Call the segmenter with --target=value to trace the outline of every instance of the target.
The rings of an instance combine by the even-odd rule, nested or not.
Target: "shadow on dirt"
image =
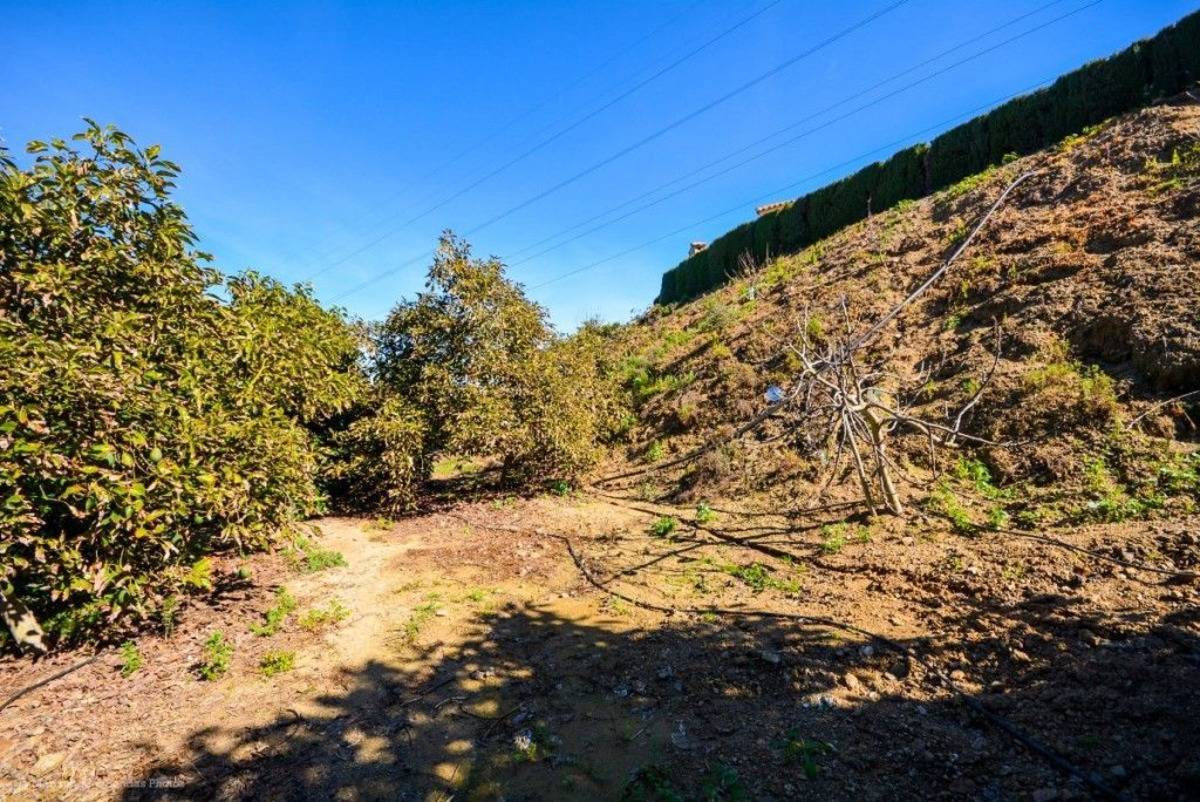
[[[240,730],[213,728],[192,733],[187,755],[152,768],[124,799],[758,799],[1030,799],[1089,799],[1084,784],[1064,777],[980,719],[915,663],[870,640],[842,638],[823,629],[741,616],[667,616],[651,628],[616,601],[589,616],[575,614],[596,604],[569,597],[480,615],[471,634],[458,644],[422,644],[435,669],[414,675],[376,661],[343,676],[343,691],[316,699],[319,713],[291,711],[259,728]],[[1144,634],[1129,638],[1123,625],[1083,619],[1067,598],[1049,597],[1006,608],[978,609],[945,631],[1004,627],[1004,635],[968,640],[955,635],[904,642],[926,660],[938,664],[985,704],[1131,799],[1185,799],[1200,786],[1200,696],[1195,689],[1198,648],[1192,615],[1136,628]]]

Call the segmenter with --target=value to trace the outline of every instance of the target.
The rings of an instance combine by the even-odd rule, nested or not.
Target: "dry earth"
[[[937,673],[1131,800],[1195,798],[1200,784],[1197,593],[1195,586],[1038,541],[1001,535],[967,537],[945,531],[934,520],[850,529],[840,546],[814,519],[725,510],[702,529],[688,512],[596,493],[576,498],[504,499],[467,504],[382,527],[363,520],[323,519],[321,545],[342,551],[349,565],[302,576],[269,554],[221,565],[230,582],[217,598],[188,605],[175,635],[140,638],[145,667],[123,680],[117,651],[15,702],[0,714],[0,799],[911,799],[1048,800],[1089,798],[1090,791],[986,722],[951,691]],[[1195,520],[1085,528],[1063,536],[1071,544],[1137,563],[1187,567],[1200,561]],[[237,644],[230,673],[214,683],[194,675],[205,638],[219,628]],[[63,653],[36,665],[11,660],[0,665],[0,699],[83,656]],[[248,630],[272,604],[281,583],[301,602],[278,635],[261,638]],[[351,616],[314,633],[297,626],[302,615],[338,599]],[[914,661],[879,638],[759,613],[831,617],[912,650]],[[295,670],[264,679],[257,667],[267,649],[296,650]],[[665,512],[683,521],[670,538],[652,535],[648,527]],[[592,577],[621,599],[590,583],[568,551],[568,542]],[[667,614],[637,603],[694,611]]]

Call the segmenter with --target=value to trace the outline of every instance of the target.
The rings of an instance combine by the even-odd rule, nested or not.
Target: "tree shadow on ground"
[[[462,641],[421,645],[430,662],[418,673],[376,660],[343,674],[340,689],[247,730],[216,726],[192,733],[186,753],[152,766],[123,799],[706,799],[1029,799],[1088,798],[1088,791],[1000,733],[929,674],[927,665],[937,665],[981,701],[1131,799],[1186,799],[1200,786],[1197,740],[1200,696],[1194,692],[1198,648],[1194,615],[1126,628],[1079,614],[1066,597],[974,611],[947,627],[943,636],[902,641],[922,659],[912,662],[877,640],[844,637],[823,628],[751,616],[678,614],[647,621],[624,604],[581,588],[541,604],[508,607],[478,617]]]

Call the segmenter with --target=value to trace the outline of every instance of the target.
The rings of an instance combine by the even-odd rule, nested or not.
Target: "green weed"
[[[307,631],[312,631],[336,624],[348,618],[351,611],[335,598],[327,609],[313,608],[300,618],[298,626]]]
[[[143,659],[136,645],[133,641],[126,641],[120,648],[123,662],[120,674],[123,678],[127,678],[140,669],[143,664]]]
[[[800,763],[807,778],[813,781],[818,775],[821,769],[816,759],[822,755],[831,754],[836,751],[832,745],[820,740],[807,738],[802,735],[793,727],[771,741],[771,747],[782,752],[785,761],[790,762]]]
[[[219,630],[214,632],[207,640],[204,647],[204,658],[198,669],[200,677],[207,681],[216,681],[226,674],[229,668],[234,650],[234,645],[226,639],[223,633]]]
[[[271,650],[266,653],[260,662],[260,672],[265,677],[269,677],[292,670],[294,666],[296,655],[295,651]]]
[[[659,537],[668,537],[677,530],[678,522],[674,517],[664,516],[657,519],[650,527],[651,533]]]
[[[276,604],[264,614],[265,621],[261,624],[250,624],[249,629],[256,635],[265,637],[277,634],[288,617],[297,607],[297,602],[291,595],[286,587],[280,586],[275,590]]]

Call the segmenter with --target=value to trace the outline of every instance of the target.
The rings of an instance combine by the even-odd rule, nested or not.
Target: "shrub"
[[[316,482],[319,429],[351,406],[365,379],[358,365],[362,328],[317,305],[306,288],[289,289],[251,273],[228,281],[228,303],[211,291],[222,278],[200,251],[183,211],[169,196],[179,167],[161,157],[157,145],[140,150],[121,132],[89,122],[87,130],[68,141],[31,142],[32,164],[24,170],[0,151],[0,484],[0,589],[60,624],[60,642],[81,637],[124,618],[150,616],[165,597],[190,586],[202,591],[192,571],[213,549],[267,547],[302,517],[321,509],[322,497]]]
[[[417,488],[431,474],[431,462],[426,455],[425,446],[428,430],[424,414],[411,403],[400,396],[382,392],[375,407],[354,421],[344,430],[333,434],[333,457],[328,461],[325,475],[338,496],[353,505],[395,515],[411,510],[415,505]]]
[[[425,440],[426,452],[500,458],[504,480],[527,484],[547,475],[572,480],[595,463],[600,454],[597,444],[617,430],[623,409],[616,378],[619,371],[610,342],[618,330],[590,323],[572,338],[559,338],[548,323],[546,310],[526,298],[520,286],[509,280],[500,261],[473,259],[469,246],[450,232],[443,234],[423,294],[394,308],[378,331],[375,369],[383,387],[423,413],[428,426]]]

